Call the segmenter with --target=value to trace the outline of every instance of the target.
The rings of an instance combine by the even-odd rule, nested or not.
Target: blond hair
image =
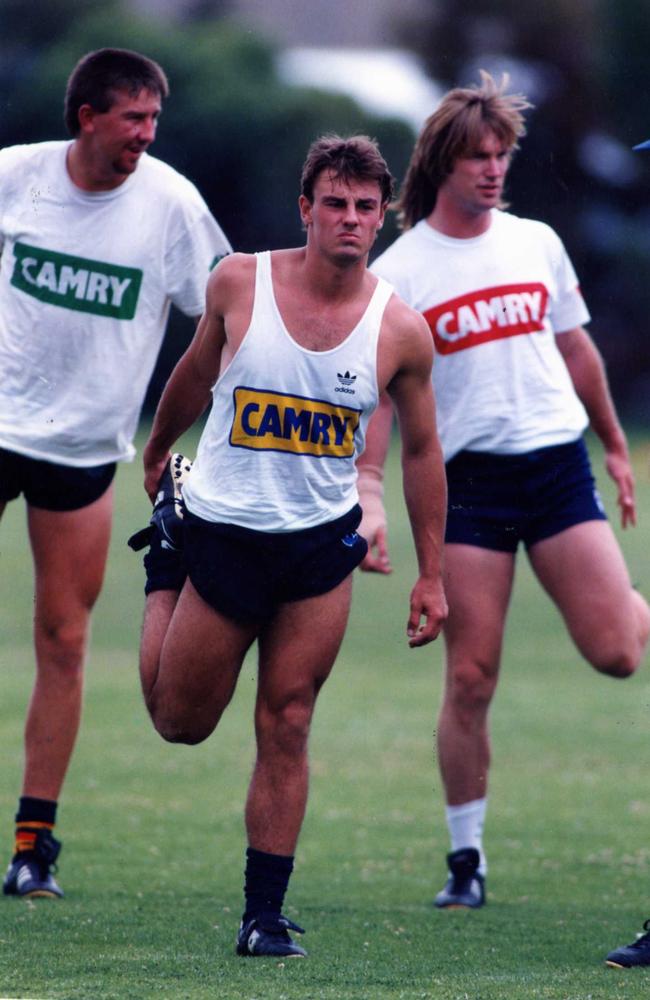
[[[456,159],[476,152],[487,131],[492,131],[508,151],[516,150],[518,141],[526,132],[523,112],[532,106],[522,94],[505,94],[509,79],[508,74],[503,74],[499,85],[488,72],[480,70],[481,83],[467,88],[456,88],[447,93],[436,110],[426,121],[415,145],[396,207],[402,228],[407,229],[429,215],[435,206],[438,190],[445,179],[453,170]]]

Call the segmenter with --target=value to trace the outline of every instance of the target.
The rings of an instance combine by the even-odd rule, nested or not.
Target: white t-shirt
[[[489,230],[473,239],[456,239],[441,234],[423,220],[399,237],[372,265],[372,270],[392,283],[400,296],[425,316],[433,333],[436,355],[433,371],[439,433],[446,461],[462,449],[503,454],[516,454],[577,439],[588,424],[587,414],[574,389],[568,370],[555,342],[555,336],[590,321],[573,268],[559,237],[546,225],[494,209]]]
[[[72,184],[65,165],[69,142],[59,141],[4,148],[0,153],[0,447],[40,459],[81,467],[134,458],[133,439],[146,389],[162,342],[171,302],[187,315],[198,316],[203,312],[205,286],[211,265],[232,248],[193,184],[168,165],[144,153],[134,174],[113,191],[86,193]]]
[[[189,510],[205,520],[234,524],[264,532],[298,531],[331,521],[347,513],[358,500],[355,459],[364,448],[366,424],[377,403],[377,346],[384,310],[393,293],[392,286],[379,279],[360,321],[337,346],[320,352],[302,347],[288,332],[277,305],[272,282],[272,255],[267,252],[257,255],[254,305],[250,325],[233,359],[213,387],[213,404],[183,496]]]

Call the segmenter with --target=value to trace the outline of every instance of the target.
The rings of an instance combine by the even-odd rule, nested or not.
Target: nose
[[[155,139],[157,123],[157,119],[152,116],[148,116],[143,118],[140,124],[139,135],[140,141],[150,144]]]
[[[496,156],[491,156],[487,162],[487,168],[490,176],[499,177],[505,172],[506,164],[504,158],[494,155]]]
[[[346,204],[346,208],[344,214],[344,224],[349,227],[358,225],[358,213],[355,205],[353,201],[351,201]]]

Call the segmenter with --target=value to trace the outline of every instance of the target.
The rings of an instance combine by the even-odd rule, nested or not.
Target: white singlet
[[[377,343],[385,306],[392,294],[392,287],[380,278],[362,318],[340,344],[326,351],[308,350],[297,343],[289,333],[280,314],[273,291],[270,252],[256,255],[255,297],[250,325],[235,356],[213,388],[213,405],[199,444],[197,458],[183,491],[188,510],[206,520],[234,524],[265,532],[297,531],[327,522],[344,515],[357,501],[355,458],[363,449],[367,422],[377,403]]]
[[[441,234],[423,220],[399,237],[372,265],[372,271],[389,280],[406,303],[424,314],[432,330],[436,352],[433,374],[439,433],[446,461],[462,449],[503,454],[517,454],[578,439],[589,423],[554,337],[589,321],[589,314],[579,290],[576,275],[559,237],[547,225],[493,209],[490,229],[473,239],[456,239]]]
[[[205,307],[205,286],[211,265],[231,248],[195,187],[167,164],[143,153],[136,171],[115,189],[97,193],[84,192],[73,184],[65,167],[70,141],[8,147],[0,155],[0,448],[70,466],[91,466],[134,457],[132,441],[145,393],[161,345],[171,301],[186,315],[199,316]]]

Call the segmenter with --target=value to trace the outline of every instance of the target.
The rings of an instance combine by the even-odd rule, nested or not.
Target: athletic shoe
[[[638,966],[650,966],[650,919],[643,924],[645,933],[639,934],[636,941],[629,945],[621,947],[609,953],[605,961],[606,965],[615,968],[628,968]]]
[[[128,545],[136,552],[151,543],[153,537],[157,536],[163,549],[176,552],[182,549],[182,521],[184,514],[184,507],[182,497],[182,487],[186,481],[192,465],[191,461],[178,453],[174,453],[166,465],[160,479],[149,526],[128,538]]]
[[[236,953],[241,956],[269,956],[295,958],[307,957],[306,951],[294,942],[288,934],[288,930],[303,934],[304,930],[282,915],[273,913],[262,913],[241,924],[237,937],[236,946]]]
[[[59,898],[63,896],[63,891],[50,873],[57,870],[55,863],[62,845],[47,829],[40,829],[37,834],[34,849],[16,854],[8,867],[3,886],[4,895],[15,895],[25,898],[43,897],[48,898]]]
[[[479,908],[485,904],[485,878],[478,871],[480,860],[479,852],[474,848],[464,848],[447,854],[447,862],[450,874],[449,878],[444,888],[435,898],[435,906],[439,908]]]

